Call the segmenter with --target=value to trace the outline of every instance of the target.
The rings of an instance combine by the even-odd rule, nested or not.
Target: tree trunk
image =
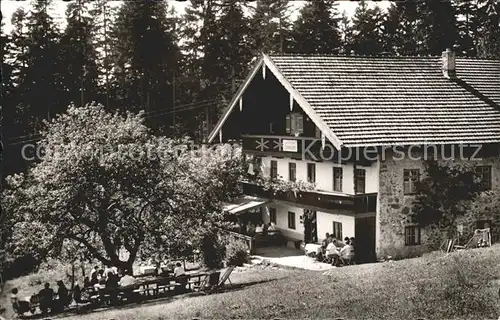
[[[74,262],[72,262],[71,267],[71,290],[75,289],[74,288],[75,282],[75,267]]]
[[[135,261],[128,259],[130,260],[124,261],[120,261],[120,263],[117,267],[122,274],[127,274],[127,273],[131,275],[133,274],[133,262]]]

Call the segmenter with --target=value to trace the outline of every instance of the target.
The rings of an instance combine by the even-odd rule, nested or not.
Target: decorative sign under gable
[[[296,140],[287,140],[283,139],[282,142],[282,151],[287,152],[298,152],[298,141]]]
[[[294,111],[293,110],[294,99],[293,96],[290,92],[290,98],[289,96],[290,100],[289,99],[290,106],[290,111]]]
[[[243,105],[242,97],[240,97],[239,102],[239,107],[241,113]]]
[[[266,66],[264,62],[262,65],[262,76],[265,81],[266,78]]]

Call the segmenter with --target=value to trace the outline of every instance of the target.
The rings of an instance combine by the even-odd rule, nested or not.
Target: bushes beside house
[[[202,247],[203,264],[206,268],[213,269],[217,269],[222,267],[224,262],[229,266],[241,266],[248,261],[249,256],[248,247],[242,240],[235,239],[230,236],[215,235],[205,237]]]
[[[244,242],[237,240],[230,240],[227,245],[225,249],[225,260],[227,265],[232,266],[241,266],[248,261],[249,255],[248,250],[248,246]]]

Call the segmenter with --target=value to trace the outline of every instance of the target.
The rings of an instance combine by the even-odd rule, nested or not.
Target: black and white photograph
[[[0,261],[0,320],[23,319],[114,320],[223,319],[452,320],[500,320],[500,0],[335,1],[331,0],[123,0],[3,0],[1,6]]]

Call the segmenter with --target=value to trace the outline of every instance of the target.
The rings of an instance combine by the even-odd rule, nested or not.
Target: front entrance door
[[[318,243],[317,228],[316,215],[316,211],[305,209],[304,210],[303,220],[304,226],[304,242],[307,243]]]
[[[376,220],[375,216],[371,217],[355,218],[355,252],[357,263],[373,262],[376,260],[375,243],[376,241],[375,236]]]

